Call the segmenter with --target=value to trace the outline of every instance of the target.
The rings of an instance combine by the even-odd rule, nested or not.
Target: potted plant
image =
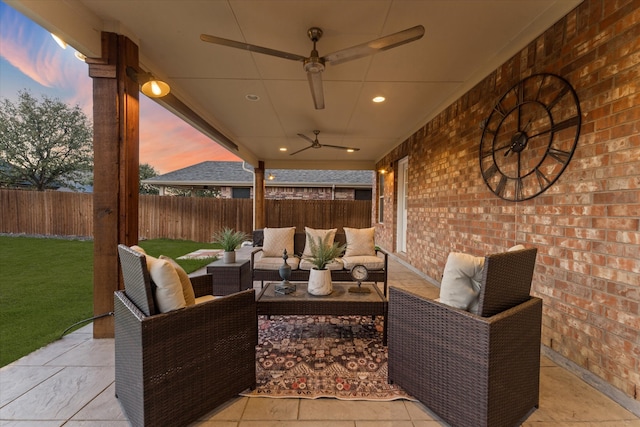
[[[235,249],[248,238],[247,234],[241,231],[235,231],[231,228],[225,227],[223,230],[216,232],[213,236],[214,243],[221,245],[224,251],[223,256],[223,263],[235,263]]]
[[[312,256],[305,258],[315,266],[310,270],[308,288],[309,293],[315,295],[329,295],[332,291],[331,272],[326,268],[327,264],[331,262],[345,251],[346,245],[339,245],[338,243],[328,244],[330,236],[328,233],[323,240],[318,236],[316,241],[308,232],[307,235]]]

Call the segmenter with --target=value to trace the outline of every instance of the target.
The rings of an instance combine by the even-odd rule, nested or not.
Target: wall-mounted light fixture
[[[275,175],[274,175],[270,173],[268,176],[268,180],[272,181],[275,180]]]
[[[377,171],[381,174],[391,173],[393,170],[393,163],[390,163],[389,166],[383,166]]]
[[[156,78],[150,73],[136,70],[134,67],[128,66],[126,71],[128,76],[141,85],[141,89],[142,93],[151,98],[157,98],[165,96],[170,93],[170,86],[165,82]]]

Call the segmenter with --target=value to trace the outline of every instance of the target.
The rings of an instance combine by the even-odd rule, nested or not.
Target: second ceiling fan
[[[305,135],[300,133],[296,134],[300,137],[311,143],[311,145],[290,154],[290,155],[294,155],[311,148],[320,149],[318,148],[326,147],[340,149],[351,152],[359,151],[359,148],[348,147],[344,146],[340,146],[325,144],[320,144],[318,138],[319,130],[314,130],[313,132],[315,135],[315,139],[312,139]]]
[[[316,109],[323,109],[325,105],[321,74],[324,70],[325,64],[330,63],[335,65],[386,50],[420,39],[424,34],[425,29],[421,24],[396,33],[361,44],[340,50],[320,57],[316,48],[316,44],[323,34],[322,30],[317,27],[310,28],[307,33],[314,46],[309,57],[227,39],[201,33],[200,40],[207,42],[278,57],[291,60],[303,62],[303,69],[306,71],[314,103]]]

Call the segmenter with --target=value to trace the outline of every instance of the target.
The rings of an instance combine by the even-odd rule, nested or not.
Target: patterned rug
[[[312,399],[326,397],[348,400],[371,400],[386,401],[398,399],[415,400],[398,387],[387,383],[387,349],[382,344],[382,325],[378,317],[374,323],[370,316],[274,316],[270,319],[263,316],[258,319],[259,341],[256,350],[257,378],[257,389],[242,394],[251,397],[293,398],[307,398]]]

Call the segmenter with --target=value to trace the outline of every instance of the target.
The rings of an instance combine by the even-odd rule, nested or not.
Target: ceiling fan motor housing
[[[313,50],[311,58],[305,59],[303,67],[306,72],[315,73],[319,73],[324,71],[325,67],[325,62],[323,58],[318,58],[317,51]]]

